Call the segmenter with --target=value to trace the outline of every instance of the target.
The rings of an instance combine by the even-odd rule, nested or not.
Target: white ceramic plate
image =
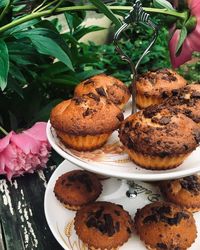
[[[51,125],[49,120],[47,127],[47,136],[50,143],[56,152],[66,159],[80,167],[85,169],[89,171],[110,176],[122,178],[127,179],[131,179],[147,181],[154,181],[161,180],[178,178],[196,173],[196,172],[200,171],[200,146],[178,167],[170,170],[161,170],[157,171],[153,170],[147,170],[140,167],[133,163],[129,158],[127,154],[124,150],[118,138],[118,132],[116,131],[111,135],[107,143],[101,148],[97,150],[90,152],[80,152],[65,147],[56,135],[55,131]]]
[[[74,169],[78,169],[75,165],[66,160],[54,171],[48,183],[45,194],[44,206],[46,219],[51,231],[56,239],[64,249],[69,250],[88,250],[78,238],[75,232],[73,225],[73,221],[75,214],[75,212],[68,210],[62,206],[55,196],[53,192],[54,186],[56,181],[58,177],[66,172],[70,171]],[[103,191],[101,195],[98,200],[109,201],[119,204],[123,205],[124,209],[128,210],[133,219],[137,209],[144,206],[152,201],[158,200],[162,198],[157,187],[148,183],[136,182],[138,195],[136,198],[131,199],[127,198],[125,194],[128,188],[126,181],[122,181],[114,178],[110,178],[102,182],[103,186]],[[123,245],[119,250],[146,250],[146,248],[143,244],[139,239],[137,235],[132,234],[128,242]],[[188,250],[200,250],[200,212],[194,214],[198,232],[198,236],[194,244]]]

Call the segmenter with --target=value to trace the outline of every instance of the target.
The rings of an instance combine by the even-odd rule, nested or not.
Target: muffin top
[[[191,84],[179,90],[176,90],[172,91],[172,97],[171,97],[165,101],[165,105],[173,106],[177,108],[179,112],[181,112],[190,118],[194,121],[198,123],[200,123],[200,84]]]
[[[63,101],[53,108],[51,112],[50,119],[52,125],[55,129],[74,135],[82,135],[80,136],[89,135],[95,135],[105,133],[109,133],[113,131],[118,128],[120,124],[123,119],[123,115],[120,109],[109,100],[105,97],[101,97],[92,93],[90,93],[79,97],[75,97],[69,100]]]
[[[116,248],[121,245],[128,240],[131,234],[133,225],[132,224],[132,220],[130,215],[124,210],[122,206],[109,202],[96,202],[85,206],[76,213],[75,220],[75,229],[78,235],[83,242],[87,244],[91,247],[98,249],[111,249]]]
[[[161,250],[185,250],[190,247],[196,238],[197,232],[193,215],[189,212],[182,209],[178,206],[171,203],[164,202],[160,201],[161,202],[155,202],[147,205],[141,209],[138,210],[135,216],[135,224],[136,230],[139,235],[141,239],[145,244],[153,249]]]
[[[190,208],[191,211],[200,209],[200,176],[198,175],[191,175],[193,176],[189,176],[174,180],[165,181],[161,183],[160,188],[162,192],[168,201],[172,202],[181,206],[181,207]]]
[[[171,94],[172,90],[181,88],[185,86],[186,85],[186,81],[184,78],[174,71],[170,69],[159,69],[161,70],[154,71],[150,71],[146,73],[141,75],[138,79],[136,83],[136,89],[137,93],[145,95],[147,97],[151,97],[166,98],[170,96],[171,96]]]
[[[130,97],[130,93],[128,87],[122,82],[118,79],[114,77],[105,75],[106,74],[101,74],[94,76],[84,81],[77,85],[74,92],[75,96],[80,96],[91,92],[97,95],[101,96],[105,96],[109,98],[113,103],[119,106],[126,103],[129,99]]]
[[[182,114],[177,112],[172,108],[166,108],[161,105],[152,105],[144,110],[130,116],[122,122],[120,129],[119,134],[120,139],[125,146],[139,153],[145,154],[153,156],[157,156],[161,157],[170,156],[188,153],[195,149],[200,141],[200,133],[199,128],[196,123],[189,118]]]
[[[58,200],[65,204],[82,206],[88,203],[96,200],[100,194],[102,190],[102,185],[98,179],[95,175],[89,172],[81,170],[74,170],[61,175],[57,180],[54,189],[55,196],[56,196]]]

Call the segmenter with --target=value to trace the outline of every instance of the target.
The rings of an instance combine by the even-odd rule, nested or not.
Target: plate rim
[[[74,157],[66,152],[56,144],[53,138],[51,131],[51,125],[50,120],[48,120],[46,130],[47,138],[49,142],[55,151],[65,159],[66,159],[77,166],[86,170],[99,174],[103,174],[112,177],[126,179],[132,180],[149,181],[153,181],[168,180],[177,178],[181,178],[189,175],[194,174],[200,171],[200,166],[190,169],[190,168],[178,171],[179,175],[177,175],[177,171],[169,173],[170,172],[162,173],[151,173],[147,174],[143,173],[129,173],[125,172],[125,173],[121,172],[119,173],[113,170],[108,170],[106,173],[102,171],[101,170],[100,166],[95,164],[95,161],[92,162],[92,164],[82,161],[77,158]]]

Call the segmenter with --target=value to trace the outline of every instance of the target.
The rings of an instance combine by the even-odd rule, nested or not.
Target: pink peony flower
[[[187,1],[188,5],[189,10],[190,8],[190,13],[191,17],[195,17],[196,19],[196,25],[191,32],[189,32],[186,38],[183,43],[181,51],[179,55],[176,55],[176,50],[179,39],[181,33],[181,29],[176,29],[169,43],[170,56],[171,58],[172,66],[175,68],[179,67],[179,66],[188,61],[192,58],[192,53],[195,51],[200,52],[200,1],[198,0],[189,0]]]
[[[10,181],[12,177],[21,175],[27,172],[32,174],[35,170],[46,166],[46,164],[50,155],[50,151],[51,147],[47,140],[46,133],[46,122],[37,122],[33,127],[18,134],[12,131],[6,136],[0,140],[0,174],[5,174]]]

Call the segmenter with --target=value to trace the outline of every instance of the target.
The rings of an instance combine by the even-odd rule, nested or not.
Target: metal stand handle
[[[114,43],[116,47],[117,52],[120,54],[122,60],[123,60],[129,63],[131,69],[132,75],[132,114],[136,112],[136,87],[135,87],[137,75],[137,70],[140,63],[144,56],[148,54],[149,53],[151,48],[155,42],[157,38],[158,34],[158,30],[156,25],[150,20],[150,16],[143,9],[140,0],[136,0],[132,10],[130,12],[124,19],[124,23],[122,25],[117,31],[114,36]],[[125,54],[118,44],[120,37],[121,33],[126,30],[129,26],[133,24],[134,23],[143,23],[145,24],[154,30],[154,33],[151,40],[149,45],[145,51],[144,51],[136,64],[137,65],[134,65],[130,58]]]

